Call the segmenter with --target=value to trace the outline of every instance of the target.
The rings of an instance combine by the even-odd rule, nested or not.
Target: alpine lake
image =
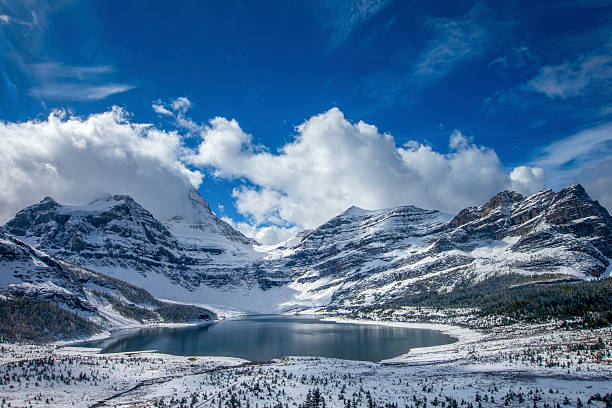
[[[182,327],[153,327],[116,331],[109,338],[78,343],[77,346],[101,348],[101,353],[129,352],[151,350],[167,354],[185,356],[214,356],[237,357],[253,361],[263,361],[288,356],[314,356],[377,362],[404,354],[413,348],[448,344],[457,341],[453,337],[436,330],[408,328],[371,324],[333,322],[309,316],[259,315],[223,320],[201,325]]]

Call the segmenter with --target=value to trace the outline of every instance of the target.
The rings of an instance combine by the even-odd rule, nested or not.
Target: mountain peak
[[[112,196],[112,198],[115,201],[122,201],[135,202],[135,200],[129,195],[124,195],[119,194]]]
[[[53,199],[53,198],[49,196],[45,196],[40,202],[41,203],[53,203],[57,204],[57,201]]]
[[[351,216],[361,216],[369,213],[370,211],[353,205],[343,212],[342,215]]]
[[[581,184],[576,183],[563,188],[559,193],[559,195],[564,196],[571,196],[583,198],[591,200],[590,196],[589,195]]]
[[[207,202],[195,188],[191,188],[189,191],[188,196],[189,194],[189,200],[196,205],[200,207],[202,207],[209,212],[211,212],[209,203]]]
[[[51,197],[49,196],[45,196],[39,203],[32,206],[30,207],[35,207],[39,209],[43,209],[46,210],[51,209],[55,207],[60,207],[61,205],[55,200]]]
[[[486,212],[494,209],[502,205],[511,205],[524,199],[523,195],[517,192],[509,190],[505,190],[498,193],[490,199],[486,204],[482,206],[482,211]]]

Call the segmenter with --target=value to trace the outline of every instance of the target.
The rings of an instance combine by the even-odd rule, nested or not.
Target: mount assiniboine
[[[55,289],[85,300],[87,292],[64,276],[63,265],[71,265],[102,273],[148,290],[155,298],[196,304],[237,308],[246,311],[267,312],[323,305],[361,306],[389,302],[395,298],[427,291],[449,292],[457,285],[473,284],[493,276],[514,273],[530,276],[546,274],[559,279],[587,279],[610,275],[612,253],[612,219],[606,209],[591,199],[582,187],[574,184],[556,193],[549,189],[526,197],[515,192],[503,191],[481,206],[466,208],[455,216],[409,206],[373,211],[352,207],[312,231],[304,231],[287,241],[271,248],[261,246],[216,217],[196,190],[189,191],[189,214],[159,220],[127,195],[105,196],[81,206],[62,205],[49,197],[20,211],[2,227],[1,289],[30,282],[29,290],[49,290],[51,283]],[[7,256],[16,245],[20,248],[19,267]]]

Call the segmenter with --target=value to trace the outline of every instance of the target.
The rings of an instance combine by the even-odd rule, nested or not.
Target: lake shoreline
[[[528,402],[528,396],[538,395],[538,406],[562,404],[565,398],[575,402],[579,397],[584,404],[592,395],[609,393],[609,380],[612,376],[612,361],[605,357],[612,351],[612,328],[589,330],[568,330],[553,324],[528,325],[518,324],[489,329],[476,341],[459,341],[446,346],[413,349],[405,356],[380,363],[313,357],[287,357],[263,363],[251,363],[239,358],[192,356],[177,356],[148,351],[105,354],[79,348],[12,344],[1,344],[0,369],[5,371],[9,380],[0,387],[0,392],[15,406],[49,406],[34,398],[40,393],[52,399],[52,405],[60,407],[86,406],[111,398],[112,406],[159,406],[162,398],[167,402],[174,396],[198,397],[198,402],[210,401],[212,394],[216,398],[225,390],[233,387],[244,396],[262,406],[272,406],[278,399],[290,405],[300,405],[309,390],[319,386],[329,407],[343,408],[345,402],[337,399],[344,384],[347,396],[369,390],[379,406],[389,403],[403,406],[411,404],[413,396],[430,401],[441,395],[477,404],[476,395],[494,397],[496,402],[486,406],[493,406],[507,398],[511,406],[525,406],[517,400],[519,392]],[[46,380],[35,385],[36,380],[23,369],[33,369],[54,380]],[[259,393],[250,386],[255,378],[263,388],[272,390],[271,395]],[[606,347],[598,351],[589,352],[580,347],[595,345],[602,338]],[[60,375],[66,376],[69,369],[73,377],[69,383],[60,380]],[[401,322],[368,322],[367,323],[395,325]],[[592,401],[591,407],[604,407],[597,401]],[[86,380],[78,380],[80,373],[84,373]]]
[[[92,339],[58,343],[57,346],[86,348],[95,348],[102,354],[154,350],[158,353],[181,356],[231,356],[254,361],[259,361],[292,356],[306,356],[343,359],[354,361],[369,361],[377,363],[400,357],[413,350],[428,347],[443,347],[467,337],[464,331],[460,338],[452,335],[460,328],[435,326],[383,322],[335,320],[328,316],[314,315],[288,315],[267,314],[239,316],[219,321],[193,324],[148,325],[115,330],[106,335],[97,336]],[[163,329],[151,331],[147,329]]]

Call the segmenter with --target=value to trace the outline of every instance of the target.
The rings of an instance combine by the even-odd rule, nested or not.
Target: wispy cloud
[[[493,12],[480,4],[476,4],[463,15],[455,18],[427,17],[424,22],[424,28],[429,35],[429,39],[423,43],[423,47],[415,56],[411,57],[414,53],[408,50],[401,50],[398,54],[398,63],[394,66],[390,66],[363,80],[360,87],[361,91],[378,100],[384,105],[393,105],[401,95],[405,95],[408,89],[414,91],[431,85],[450,74],[461,65],[482,55],[495,40],[499,31],[504,29],[505,24],[499,20]]]
[[[107,65],[77,66],[73,65],[67,65],[55,62],[49,62],[30,65],[30,72],[37,84],[29,90],[30,95],[42,99],[87,101],[103,99],[113,94],[122,93],[135,88],[134,84],[118,83],[112,80],[112,76],[117,72],[113,66]]]
[[[496,66],[506,68],[518,68],[533,64],[539,60],[538,56],[532,53],[528,47],[524,46],[520,46],[518,47],[514,47],[506,54],[500,56],[491,61],[488,65],[490,67],[494,67]]]
[[[46,58],[46,39],[49,17],[53,12],[65,6],[70,1],[62,0],[51,2],[32,0],[25,0],[17,2],[7,2],[0,0],[0,73],[8,87],[14,84],[19,84],[12,93],[15,99],[19,94],[29,95],[44,102],[51,100],[66,100],[83,101],[100,99],[135,88],[135,85],[124,81],[115,67],[107,64],[74,65],[52,59]]]
[[[612,121],[585,129],[573,135],[550,144],[542,149],[532,164],[544,168],[549,177],[549,185],[553,188],[560,188],[570,183],[577,182],[581,183],[592,197],[597,200],[612,213],[612,152]]]
[[[186,114],[193,104],[187,97],[179,97],[171,100],[167,103],[165,103],[160,100],[155,101],[152,105],[153,110],[159,115],[168,117],[174,119],[174,125],[187,130],[191,135],[204,128],[191,119]]]
[[[570,183],[582,169],[592,167],[612,156],[612,122],[603,124],[588,128],[566,138],[554,142],[542,148],[530,164],[542,168],[549,174],[549,180],[552,187],[557,188]]]
[[[551,66],[545,66],[541,68],[537,76],[528,82],[527,89],[542,93],[553,99],[557,98],[564,99],[581,96],[588,92],[590,88],[596,87],[599,92],[602,88],[609,89],[612,79],[612,57],[609,55],[593,55],[588,57],[582,57],[574,61]]]
[[[103,99],[111,95],[125,92],[135,88],[134,86],[123,84],[113,84],[97,85],[73,83],[56,83],[34,88],[30,90],[30,94],[35,97],[42,99],[67,100],[80,101],[89,101]]]
[[[491,16],[490,11],[478,4],[477,4],[462,17],[458,19],[431,17],[425,22],[425,27],[434,35],[426,44],[425,48],[418,58],[414,70],[415,78],[435,80],[446,75],[460,63],[479,55],[485,50],[487,45],[492,38],[490,30]]]
[[[325,0],[320,0],[319,3],[323,13],[320,14],[324,28],[330,32],[330,46],[334,48],[339,46],[349,38],[353,31],[373,17],[390,4],[393,0],[349,0],[345,1]]]
[[[565,38],[555,38],[555,43],[550,42],[550,46],[563,42],[564,50],[564,59],[560,61],[556,55],[544,62],[545,56],[532,53],[527,47],[521,46],[491,61],[488,67],[507,70],[514,69],[514,74],[521,73],[520,81],[511,87],[499,90],[485,100],[484,104],[488,112],[495,112],[497,108],[506,105],[514,109],[519,108],[524,109],[538,107],[557,111],[562,110],[568,114],[577,117],[583,116],[590,118],[607,115],[606,107],[610,100],[609,96],[612,89],[612,29],[606,27],[590,29],[586,33]],[[555,100],[555,104],[550,103],[551,99]],[[581,103],[576,103],[580,97]]]
[[[32,64],[30,67],[37,77],[56,78],[73,78],[84,79],[102,74],[108,74],[116,72],[115,67],[110,65],[78,66],[61,64],[56,62],[49,62],[45,63]]]

